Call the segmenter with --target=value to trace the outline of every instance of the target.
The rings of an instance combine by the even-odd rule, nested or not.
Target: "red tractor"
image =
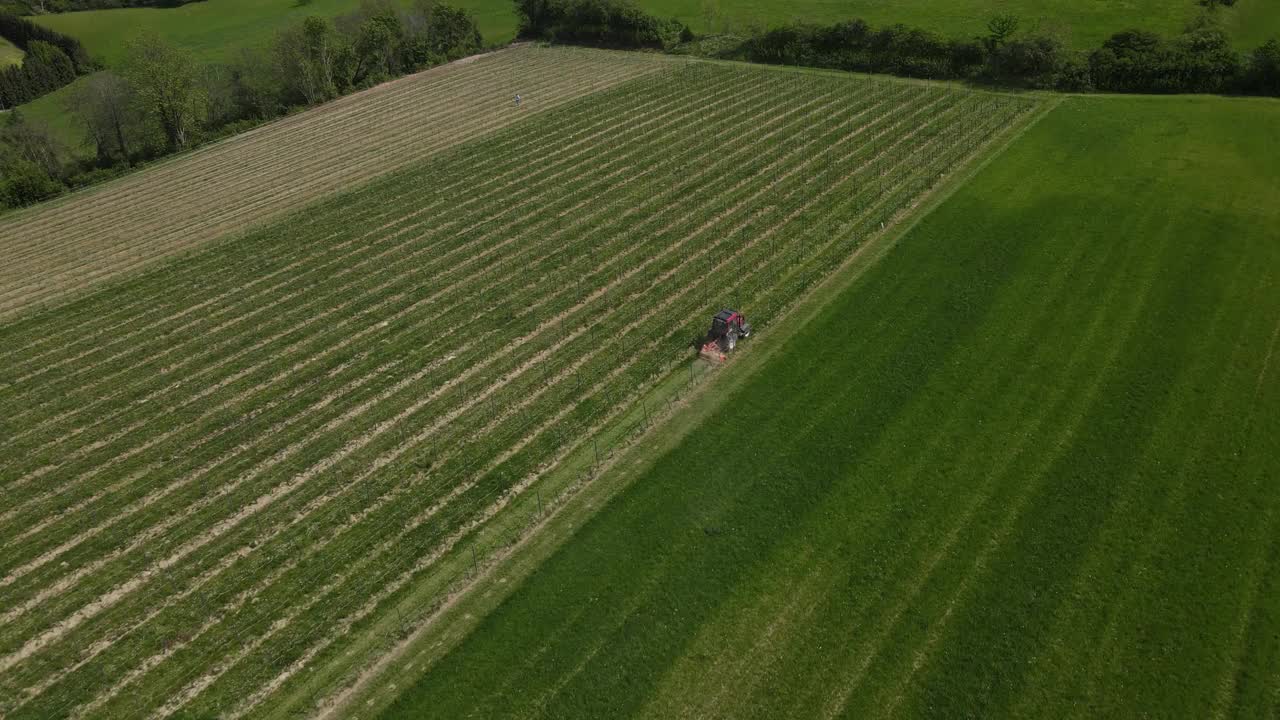
[[[748,337],[752,330],[751,326],[740,312],[726,309],[721,311],[713,318],[711,327],[702,346],[701,354],[710,359],[721,361],[727,360],[727,354],[735,349],[739,339]]]

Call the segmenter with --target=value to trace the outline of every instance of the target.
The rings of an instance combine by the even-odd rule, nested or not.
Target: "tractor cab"
[[[717,338],[725,336],[729,331],[730,323],[741,318],[740,314],[730,310],[721,310],[713,319],[710,334]]]
[[[713,317],[712,324],[703,347],[703,353],[719,354],[723,360],[723,355],[735,349],[738,340],[749,336],[751,332],[751,327],[742,314],[733,310],[725,309]]]

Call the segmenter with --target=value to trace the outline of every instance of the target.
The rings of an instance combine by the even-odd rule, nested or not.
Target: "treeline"
[[[140,163],[241,131],[284,114],[409,73],[481,51],[483,42],[472,17],[464,11],[423,0],[405,11],[391,0],[368,0],[356,11],[332,21],[313,16],[279,34],[267,48],[246,51],[235,61],[226,65],[202,66],[187,52],[153,35],[142,35],[128,44],[123,62],[114,71],[98,72],[79,83],[71,94],[67,109],[84,129],[95,156],[91,161],[76,161],[48,130],[16,110],[0,116],[0,207],[15,207],[41,201],[73,188],[117,175]]]
[[[749,38],[729,53],[753,62],[800,65],[935,79],[959,79],[1064,91],[1106,91],[1140,93],[1232,93],[1279,94],[1280,42],[1273,40],[1245,55],[1237,52],[1215,15],[1207,12],[1188,26],[1183,33],[1170,39],[1140,29],[1116,33],[1091,52],[1072,51],[1054,35],[1019,32],[1017,17],[1005,15],[990,20],[986,36],[969,39],[948,38],[929,31],[897,25],[877,29],[860,20],[828,26],[794,25],[770,30]]]
[[[0,35],[24,51],[25,55],[21,64],[0,69],[0,110],[8,109],[35,99],[71,83],[78,75],[88,73],[95,69],[87,53],[78,40],[61,34],[11,14],[0,14]]]
[[[671,49],[679,43],[693,40],[692,32],[679,20],[655,18],[627,0],[515,0],[519,23],[518,34],[522,38],[609,48],[632,49]]]
[[[668,50],[762,63],[795,65],[935,79],[952,79],[1066,91],[1105,91],[1147,93],[1244,93],[1280,95],[1280,41],[1274,39],[1246,55],[1235,51],[1213,8],[1230,2],[1212,0],[1204,13],[1174,38],[1140,30],[1119,31],[1093,52],[1072,51],[1056,35],[1021,31],[1018,17],[1006,14],[991,19],[982,37],[950,38],[935,32],[899,24],[876,28],[859,19],[830,25],[795,24],[754,32],[744,38],[696,38],[680,21],[659,19],[644,12],[629,0],[515,0],[522,37],[602,47]]]

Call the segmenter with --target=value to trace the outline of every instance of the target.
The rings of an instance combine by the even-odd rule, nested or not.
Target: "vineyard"
[[[1065,98],[946,193],[895,242],[876,242],[820,291],[820,309],[805,301],[750,351],[701,395],[625,457],[627,464],[575,496],[573,505],[622,484],[569,538],[529,564],[516,552],[493,573],[515,582],[463,596],[386,677],[402,689],[367,693],[357,715],[385,720],[425,718],[848,718],[1275,718],[1280,716],[1280,375],[1280,204],[1280,166],[1273,158],[1280,103],[1239,98]],[[524,552],[543,545],[541,532],[526,540]]]
[[[9,438],[0,459],[0,544],[0,714],[7,718],[223,716],[313,711],[370,670],[392,643],[372,636],[391,614],[400,629],[420,626],[466,581],[457,558],[477,567],[487,547],[473,541],[480,529],[552,509],[561,498],[544,482],[559,466],[630,416],[650,388],[687,369],[694,340],[720,306],[737,306],[762,329],[864,244],[896,225],[947,175],[1031,118],[1036,100],[871,79],[708,64],[602,63],[604,55],[575,53],[558,74],[552,56],[532,49],[520,68],[565,95],[633,79],[543,112],[471,143],[456,143],[507,121],[424,137],[377,118],[404,105],[346,103],[343,110],[400,134],[302,161],[307,146],[266,143],[254,166],[295,181],[279,202],[235,187],[250,170],[216,176],[273,212],[382,169],[437,155],[281,221],[98,290],[69,305],[0,325],[0,432]],[[183,214],[154,203],[151,216],[119,215],[112,229],[156,256],[183,242],[224,232],[232,212],[209,199],[207,214]],[[33,241],[23,275],[34,276],[38,256],[70,283],[120,271],[132,263],[84,253],[60,265],[77,244]],[[27,227],[81,227],[87,219],[71,203],[21,218]],[[475,64],[502,97],[505,59]],[[4,290],[9,309],[24,287],[7,273]],[[136,183],[161,184],[169,166],[137,176]],[[441,589],[421,602],[405,602],[428,585]],[[205,203],[197,183],[173,188]]]
[[[282,214],[538,112],[662,67],[662,59],[600,52],[524,47],[498,52],[413,75],[326,104],[103,186],[79,193],[51,207],[44,206],[0,220],[0,249],[7,261],[0,269],[0,318],[40,304],[54,303],[89,286],[175,255]],[[526,99],[517,110],[511,99],[518,92]]]

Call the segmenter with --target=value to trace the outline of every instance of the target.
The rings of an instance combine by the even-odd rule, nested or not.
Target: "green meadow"
[[[658,15],[678,17],[699,32],[741,32],[753,27],[767,27],[794,21],[825,23],[862,18],[876,25],[903,23],[958,37],[984,35],[987,19],[998,13],[1011,13],[1021,17],[1023,29],[1053,32],[1078,49],[1092,49],[1116,31],[1137,27],[1174,35],[1202,9],[1195,0],[1136,0],[1124,3],[1101,3],[1076,0],[941,0],[900,0],[891,4],[878,0],[801,0],[785,3],[774,0],[639,0],[639,6]],[[357,8],[358,0],[208,0],[171,8],[129,8],[38,16],[39,23],[82,40],[91,53],[111,66],[122,57],[126,40],[144,30],[152,30],[195,52],[202,61],[225,61],[235,58],[242,48],[265,46],[276,33],[310,14],[333,17]],[[1234,7],[1218,10],[1242,49],[1251,49],[1280,34],[1280,14],[1268,0],[1239,0]],[[457,0],[453,3],[474,12],[486,43],[503,44],[514,38],[517,18],[510,0]]]
[[[924,219],[773,353],[700,423],[595,515],[384,713],[386,718],[812,717],[1272,717],[1280,710],[1280,477],[1280,162],[1280,102],[1208,98],[1072,98],[1063,101]]]
[[[1187,22],[1202,11],[1196,0],[1133,0],[1129,2],[1095,2],[1084,0],[919,0],[798,0],[789,3],[776,0],[640,0],[641,6],[657,14],[680,17],[698,31],[741,31],[751,27],[767,27],[794,21],[829,23],[861,17],[876,26],[898,23],[929,29],[954,37],[984,36],[987,22],[994,14],[1010,13],[1020,17],[1022,29],[1036,29],[1055,34],[1077,49],[1093,49],[1115,32],[1136,27],[1171,34],[1179,33]],[[1251,49],[1280,33],[1280,14],[1269,0],[1239,0],[1233,8],[1221,8],[1222,19],[1237,39],[1239,47]]]
[[[87,144],[85,129],[75,114],[68,110],[75,88],[86,80],[82,76],[71,84],[23,105],[19,109],[25,116],[39,124],[49,128],[53,136],[64,144],[75,154],[92,158],[93,148]]]
[[[304,3],[293,0],[207,0],[172,8],[130,8],[45,15],[34,18],[41,24],[81,40],[92,55],[112,66],[123,57],[127,40],[144,31],[152,31],[193,52],[201,62],[220,62],[234,60],[244,48],[265,47],[276,34],[310,16],[334,17],[358,9],[360,0],[310,0]],[[505,0],[467,0],[460,4],[473,12],[486,42],[492,44],[504,44],[514,38],[516,20],[512,3]],[[400,0],[406,7],[410,0]]]

